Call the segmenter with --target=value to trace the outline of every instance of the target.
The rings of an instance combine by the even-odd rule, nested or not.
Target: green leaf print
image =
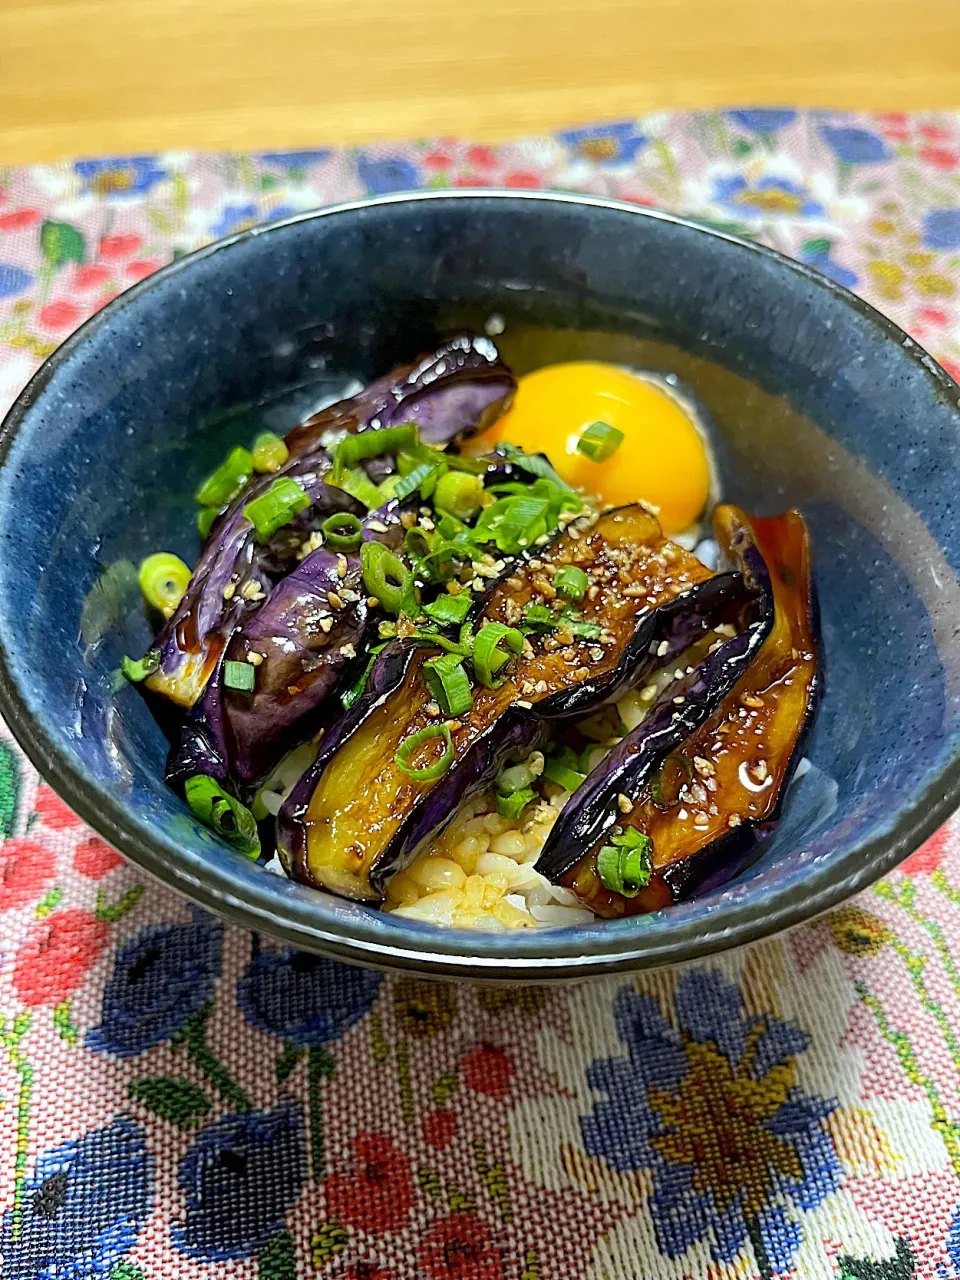
[[[131,1082],[128,1091],[131,1098],[141,1102],[152,1112],[162,1118],[186,1128],[195,1128],[210,1111],[211,1105],[205,1093],[191,1082],[181,1078],[169,1077],[146,1077]]]
[[[295,1244],[289,1231],[283,1230],[272,1237],[259,1255],[258,1262],[260,1280],[297,1280]]]
[[[83,235],[78,229],[68,223],[45,220],[40,228],[40,243],[41,253],[45,263],[51,271],[56,271],[69,261],[83,264],[86,254],[86,248]]]
[[[17,823],[21,783],[19,760],[14,749],[10,744],[0,741],[0,838],[7,839],[14,834]]]
[[[858,1259],[848,1256],[842,1256],[839,1260],[839,1272],[840,1280],[912,1280],[915,1275],[915,1257],[908,1240],[898,1236],[896,1243],[896,1252],[894,1257],[878,1261],[871,1259]]]

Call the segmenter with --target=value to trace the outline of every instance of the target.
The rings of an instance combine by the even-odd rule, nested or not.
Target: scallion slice
[[[423,663],[424,678],[431,696],[438,703],[445,715],[456,717],[468,712],[473,704],[473,700],[470,681],[463,666],[462,658],[455,654],[449,653],[436,658],[430,659]]]
[[[464,590],[457,595],[443,594],[434,601],[424,606],[424,613],[439,625],[458,625],[464,622],[473,604],[473,594],[468,590]]]
[[[213,525],[222,513],[222,508],[209,507],[205,507],[197,514],[197,526],[198,532],[202,540],[206,541],[208,537]]]
[[[258,858],[260,851],[260,842],[256,821],[251,811],[226,792],[215,779],[207,775],[198,775],[187,780],[184,788],[186,801],[193,813],[206,825],[216,832],[237,850],[250,858]]]
[[[398,479],[391,477],[392,482],[389,487],[393,490],[390,496],[402,501],[416,490],[421,489],[421,496],[425,498],[430,495],[423,491],[428,482],[442,471],[442,463],[418,463],[407,475]]]
[[[544,605],[535,604],[527,606],[523,614],[524,625],[533,628],[552,628],[558,625],[557,619],[548,607]]]
[[[570,494],[574,494],[572,488],[561,479],[544,454],[528,454],[516,446],[508,443],[501,443],[496,446],[495,452],[518,467],[539,478],[545,478],[561,489],[566,491]]]
[[[149,604],[160,611],[167,619],[171,616],[181,601],[191,579],[191,569],[178,557],[169,553],[155,553],[144,560],[140,565],[138,577],[142,593]]]
[[[651,838],[629,826],[623,835],[612,837],[612,844],[601,847],[597,856],[597,873],[602,883],[608,890],[628,898],[635,897],[643,887],[649,884],[652,877],[652,857],[654,846]]]
[[[289,477],[282,477],[273,481],[268,490],[243,507],[243,515],[253,523],[259,541],[266,541],[280,528],[293,522],[297,515],[310,505],[310,498],[302,486]]]
[[[379,486],[373,483],[362,468],[356,467],[345,472],[340,479],[336,482],[338,486],[369,509],[375,509],[383,505],[385,497]]]
[[[358,549],[362,541],[363,526],[359,518],[350,512],[338,512],[328,517],[320,526],[326,546],[338,551],[352,552]]]
[[[586,775],[578,770],[577,766],[579,762],[576,753],[566,747],[561,753],[546,757],[542,776],[547,781],[560,786],[567,791],[573,792],[582,784]]]
[[[522,650],[524,638],[519,630],[495,622],[490,623],[479,631],[474,639],[472,655],[475,673],[479,682],[489,688],[496,688],[500,682],[495,680],[496,674],[509,659],[511,653],[518,654]],[[509,652],[503,651],[503,644]]]
[[[341,703],[344,710],[348,710],[362,695],[365,690],[370,671],[377,655],[372,652],[361,674],[353,685],[341,695]],[[377,652],[381,651],[379,646]]]
[[[402,742],[395,755],[395,764],[407,775],[417,781],[434,781],[441,777],[449,768],[453,762],[455,755],[450,729],[445,725],[431,725],[409,736]],[[432,764],[418,769],[411,763],[421,747],[434,739],[442,739],[445,744],[441,757]]]
[[[124,676],[130,683],[140,683],[159,668],[161,659],[161,650],[152,648],[141,660],[134,660],[126,656],[122,658],[121,668]]]
[[[255,686],[255,668],[251,663],[243,661],[225,661],[223,681],[226,688],[243,692],[252,692]]]
[[[591,460],[598,463],[604,461],[613,455],[620,446],[624,438],[624,433],[616,428],[602,421],[598,421],[587,427],[577,442],[577,450]]]
[[[361,561],[364,585],[369,595],[376,597],[387,612],[398,615],[404,602],[404,589],[413,576],[401,560],[380,542],[368,541],[361,544]]]
[[[439,511],[445,512],[462,521],[469,521],[481,511],[484,498],[484,489],[480,477],[463,472],[450,470],[439,477],[433,496],[434,507]]]
[[[502,816],[511,819],[517,819],[527,805],[538,798],[537,793],[531,788],[524,789],[515,791],[508,795],[498,795],[496,801],[497,812]]]
[[[515,496],[500,499],[482,512],[474,527],[473,536],[477,541],[494,541],[500,551],[506,554],[515,554],[531,545],[547,531],[547,517],[550,504],[546,498],[539,497]]]
[[[362,460],[387,454],[396,454],[418,444],[418,428],[416,424],[411,423],[392,427],[365,431],[347,436],[338,443],[333,456],[332,481],[338,484],[345,470],[354,467]]]
[[[257,436],[254,442],[251,456],[254,469],[258,472],[265,473],[275,473],[289,460],[289,450],[283,439],[271,432],[266,432]]]
[[[253,460],[250,451],[242,447],[237,447],[230,452],[225,460],[198,488],[195,495],[197,501],[204,506],[219,508],[224,506],[236,496],[249,479],[253,471]]]
[[[559,595],[576,602],[582,601],[587,591],[588,581],[586,573],[578,567],[573,565],[565,565],[554,575],[553,584]]]

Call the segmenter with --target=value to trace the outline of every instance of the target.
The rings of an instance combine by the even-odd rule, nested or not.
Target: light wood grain
[[[761,104],[908,109],[960,106],[960,0],[487,0],[477,5],[465,0],[0,0],[0,163],[170,148],[274,148],[444,134],[492,139],[666,107]]]

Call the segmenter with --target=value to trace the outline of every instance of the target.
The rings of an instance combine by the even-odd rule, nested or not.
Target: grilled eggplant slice
[[[339,432],[357,432],[412,421],[418,422],[422,442],[447,445],[487,427],[511,400],[516,383],[489,339],[462,335],[451,340],[416,364],[396,370],[352,398],[327,408],[286,437],[291,457],[277,474],[257,478],[216,522],[180,605],[161,631],[154,645],[161,653],[159,668],[141,685],[146,694],[185,710],[193,706],[203,693],[234,630],[260,606],[271,585],[294,566],[292,544],[281,536],[262,548],[242,510],[249,501],[270,487],[279,474],[297,480],[311,498],[311,507],[298,518],[297,530],[307,533],[331,513],[344,510],[363,515],[364,508],[343,492],[324,482],[330,461],[322,442]],[[264,590],[246,593],[254,585]]]
[[[796,511],[770,519],[749,518],[733,507],[720,507],[716,519],[718,541],[744,560],[745,574],[760,586],[766,575],[773,616],[760,645],[767,608],[748,630],[710,655],[691,678],[687,689],[670,686],[642,723],[607,758],[568,802],[537,864],[539,871],[568,887],[598,915],[612,917],[655,910],[725,882],[753,860],[778,819],[787,782],[795,768],[822,689],[818,658],[818,628],[806,526]],[[597,865],[600,844],[615,822],[652,840],[650,879],[633,897],[613,892],[600,881]],[[634,807],[625,815],[615,801],[623,794]],[[686,697],[675,719],[677,696]]]
[[[543,609],[556,599],[553,576],[564,565],[576,565],[587,575],[587,589],[577,621],[562,620],[542,634],[531,634],[498,688],[475,687],[471,711],[448,723],[454,754],[452,765],[436,781],[411,778],[395,761],[406,739],[438,722],[420,669],[434,651],[408,648],[395,658],[385,650],[374,669],[376,682],[332,731],[317,758],[279,812],[277,845],[291,875],[300,880],[356,899],[378,901],[388,878],[446,825],[464,800],[491,782],[505,760],[545,739],[552,721],[583,713],[619,695],[669,654],[679,653],[696,638],[743,606],[746,589],[739,573],[714,576],[694,557],[664,538],[657,522],[642,506],[633,505],[573,523],[547,548],[518,565],[487,595],[479,623],[522,624],[530,606]],[[383,677],[389,666],[393,686]]]

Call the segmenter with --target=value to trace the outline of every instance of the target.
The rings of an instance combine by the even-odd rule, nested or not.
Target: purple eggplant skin
[[[411,365],[399,367],[352,397],[320,411],[288,434],[286,442],[293,459],[314,450],[334,433],[346,431],[351,433],[414,422],[419,425],[421,442],[436,445],[456,443],[487,428],[511,403],[517,382],[489,338],[459,333]]]
[[[696,731],[711,715],[750,666],[772,628],[774,616],[773,591],[767,566],[746,529],[737,532],[731,549],[740,566],[748,592],[737,620],[738,634],[714,650],[690,673],[664,691],[641,723],[618,743],[571,797],[555,822],[536,864],[536,870],[556,884],[587,852],[600,842],[620,818],[617,799],[620,794],[635,795],[669,755]],[[679,707],[673,699],[684,697]]]

